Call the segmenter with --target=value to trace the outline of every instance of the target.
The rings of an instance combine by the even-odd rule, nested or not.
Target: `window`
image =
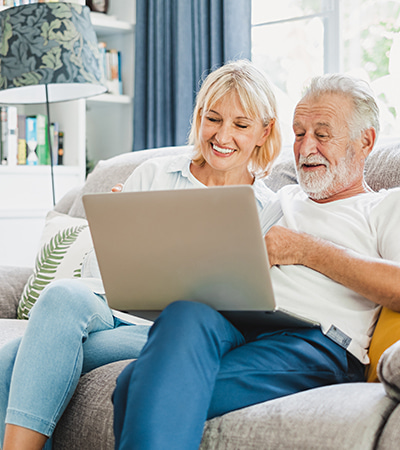
[[[300,96],[305,83],[314,75],[333,72],[342,72],[363,78],[369,82],[378,98],[380,110],[381,128],[380,140],[384,140],[400,136],[400,89],[396,88],[400,79],[400,2],[396,0],[278,0],[252,0],[252,60],[266,72],[275,88],[283,131],[284,144],[291,144],[293,140],[291,121],[294,107]]]

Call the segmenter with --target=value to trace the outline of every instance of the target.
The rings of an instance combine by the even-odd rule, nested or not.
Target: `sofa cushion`
[[[368,184],[373,190],[378,191],[382,189],[387,189],[400,186],[400,144],[397,143],[392,145],[379,145],[374,149],[366,160],[365,171],[365,178]]]
[[[386,418],[395,406],[395,402],[387,397],[381,384],[377,383],[350,383],[314,389],[238,410],[206,422],[201,446],[201,450],[271,449],[286,448],[309,450],[314,449],[373,449]],[[73,397],[57,426],[53,438],[53,450],[65,450],[73,448],[84,450],[111,450],[115,447],[112,429],[113,417],[113,409],[111,397],[118,375],[130,360],[112,363],[98,368],[83,376]]]
[[[76,186],[70,190],[58,201],[53,210],[60,213],[65,214],[69,214],[69,212],[76,198],[79,194],[82,187],[78,186]]]
[[[371,382],[375,382],[379,381],[377,373],[377,368],[378,362],[381,356],[386,349],[396,342],[400,340],[400,313],[388,309],[388,308],[383,307],[375,329],[372,338],[368,354],[370,359],[370,364],[367,371],[367,381]]]
[[[277,399],[232,412],[209,421],[206,425],[200,450],[213,450],[222,449],[226,450],[247,449],[258,450],[262,449],[335,450],[374,449],[381,430],[388,416],[395,406],[395,402],[388,398],[380,384],[364,383],[350,383],[318,388]]]
[[[85,184],[75,199],[69,211],[70,216],[86,218],[82,201],[82,196],[88,193],[105,192],[110,192],[113,186],[119,183],[124,183],[136,167],[149,158],[178,154],[184,152],[188,152],[192,150],[192,146],[178,146],[174,147],[168,147],[125,153],[106,160],[99,161],[92,173],[89,174]]]
[[[85,256],[92,247],[92,243],[87,220],[78,218],[52,211],[47,214],[44,230],[41,239],[40,249],[36,259],[34,271],[27,281],[19,303],[18,312],[18,318],[23,319],[28,319],[29,312],[43,290],[49,283],[58,279],[67,278],[80,277],[82,263]]]
[[[265,178],[265,183],[272,191],[276,192],[285,185],[294,184],[298,184],[294,161],[292,158],[286,158],[282,160],[279,160],[274,164],[270,174]]]
[[[384,427],[378,443],[377,450],[393,450],[399,448],[400,436],[400,404],[398,404],[396,408],[390,415]]]
[[[8,342],[18,337],[22,337],[25,331],[26,327],[28,323],[27,321],[18,320],[14,319],[0,319],[0,348]]]
[[[378,364],[377,371],[379,379],[382,383],[388,395],[388,396],[392,398],[398,402],[400,402],[400,341],[398,341],[388,348],[383,354],[380,359]]]
[[[28,279],[32,272],[32,268],[17,267],[11,266],[1,266],[0,269],[0,318],[4,318],[15,319],[17,316],[17,309],[21,294]]]

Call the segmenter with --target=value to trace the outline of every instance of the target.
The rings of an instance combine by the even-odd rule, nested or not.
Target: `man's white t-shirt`
[[[294,230],[311,234],[368,257],[381,258],[400,263],[400,189],[385,190],[378,192],[365,193],[345,199],[321,204],[309,199],[299,185],[292,185],[283,187],[278,193],[283,214],[278,224]],[[271,268],[271,273],[277,304],[281,307],[320,322],[324,333],[341,343],[349,351],[365,364],[369,362],[367,351],[380,307],[362,296],[321,274],[302,265],[282,265]]]

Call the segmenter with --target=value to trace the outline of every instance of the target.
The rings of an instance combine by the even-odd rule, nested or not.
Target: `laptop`
[[[139,316],[149,318],[148,311],[158,313],[170,303],[177,300],[187,300],[203,302],[219,311],[236,326],[280,328],[284,326],[310,327],[320,325],[315,322],[277,308],[271,283],[268,257],[259,221],[255,196],[251,186],[226,186],[180,190],[88,194],[82,197],[109,306],[114,309],[132,312]]]

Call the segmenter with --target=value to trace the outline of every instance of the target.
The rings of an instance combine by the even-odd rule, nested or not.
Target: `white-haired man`
[[[329,75],[316,78],[296,107],[293,124],[295,135],[294,152],[300,186],[287,186],[279,192],[283,215],[278,224],[270,229],[265,238],[270,259],[272,280],[278,305],[319,322],[321,328],[270,330],[250,329],[240,332],[220,314],[207,306],[193,302],[176,302],[167,307],[151,329],[149,339],[136,363],[130,364],[120,375],[114,395],[116,449],[159,449],[166,445],[171,448],[186,450],[199,448],[205,420],[239,408],[315,387],[331,384],[363,380],[369,342],[381,304],[400,311],[400,241],[399,237],[400,209],[400,189],[374,193],[364,181],[364,162],[372,150],[379,130],[378,113],[376,102],[367,84],[342,75]]]

